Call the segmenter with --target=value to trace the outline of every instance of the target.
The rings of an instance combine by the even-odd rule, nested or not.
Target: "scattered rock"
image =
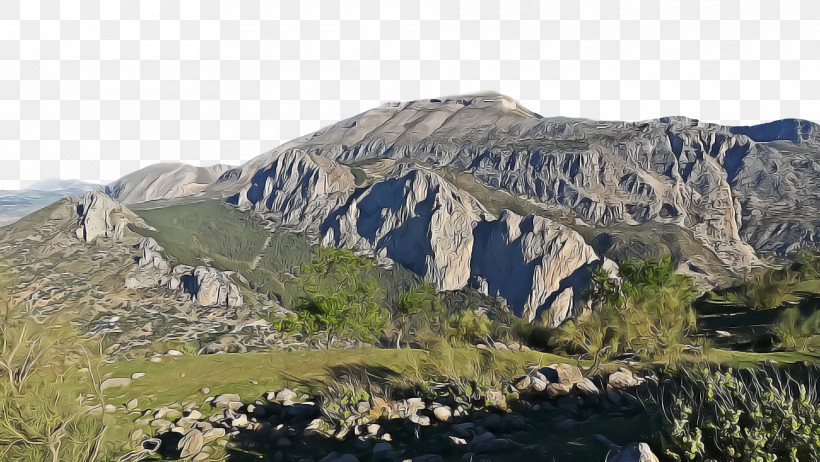
[[[583,380],[574,384],[574,389],[579,395],[584,396],[598,396],[601,392],[590,379],[584,378]]]
[[[636,378],[630,370],[623,368],[609,375],[608,381],[609,385],[618,390],[623,390],[634,387],[640,384],[642,382]]]
[[[572,389],[572,385],[567,385],[560,383],[550,383],[546,388],[546,393],[548,397],[553,399],[559,397],[568,395]]]
[[[437,419],[442,422],[446,422],[450,420],[452,413],[450,406],[440,406],[434,408],[433,411],[434,414]]]
[[[180,453],[180,458],[192,457],[200,452],[204,444],[204,439],[203,434],[198,430],[192,429],[185,433],[184,435],[180,440],[177,447]]]
[[[580,369],[576,366],[564,363],[559,364],[553,364],[542,368],[538,370],[551,383],[557,383],[570,386],[585,379]]]
[[[132,380],[136,380],[145,376],[146,374],[143,372],[133,372],[130,377]]]
[[[138,400],[139,399],[135,398],[128,401],[125,406],[127,410],[133,410],[137,408],[138,404]]]
[[[652,452],[648,444],[642,442],[640,443],[633,443],[622,448],[612,450],[607,456],[605,460],[607,462],[659,462],[659,460]]]
[[[236,411],[238,409],[242,406],[241,397],[237,394],[222,394],[215,397],[211,403],[215,407],[223,409],[228,409],[232,411]]]
[[[100,384],[100,390],[104,391],[111,388],[123,387],[127,387],[131,382],[131,378],[109,378],[104,380]]]

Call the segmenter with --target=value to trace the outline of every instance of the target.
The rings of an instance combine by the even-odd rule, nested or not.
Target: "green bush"
[[[679,379],[680,384],[670,398],[667,390],[661,389],[650,401],[662,407],[667,420],[664,432],[668,447],[666,453],[672,460],[703,461],[729,460],[764,461],[784,460],[795,461],[817,460],[820,449],[820,409],[814,377],[817,371],[813,368],[802,375],[792,375],[787,372],[771,369],[764,371],[734,371],[730,368],[726,370],[687,369]]]
[[[778,338],[781,346],[786,348],[795,349],[803,352],[808,351],[814,336],[820,333],[820,311],[817,311],[808,316],[804,316],[797,307],[785,309],[773,331]]]
[[[302,330],[310,336],[323,332],[329,340],[334,335],[347,338],[354,338],[368,342],[374,342],[381,337],[388,321],[388,311],[383,307],[384,296],[373,274],[374,265],[371,260],[357,256],[351,251],[346,249],[322,248],[310,264],[303,265],[300,278],[296,281],[307,295],[299,299],[296,308],[296,319],[281,321],[279,327],[285,330]]]
[[[485,313],[466,309],[466,310],[455,313],[448,318],[447,333],[447,337],[450,342],[455,345],[464,344],[473,344],[487,340],[493,329],[493,323]]]
[[[793,257],[794,262],[793,269],[797,271],[802,275],[804,279],[820,279],[820,256],[816,253],[805,250],[799,250]]]
[[[793,291],[795,286],[801,279],[799,274],[789,269],[777,269],[767,268],[762,272],[753,276],[739,291],[740,301],[744,304],[756,310],[767,310],[777,308],[790,301],[794,301]]]
[[[601,269],[593,271],[590,289],[584,295],[591,305],[592,312],[578,319],[566,322],[556,330],[553,344],[570,352],[586,354],[597,357],[626,352],[635,352],[651,356],[661,355],[684,344],[689,333],[695,331],[695,318],[692,303],[698,293],[690,277],[676,273],[674,265],[668,257],[660,260],[638,262],[628,260],[620,263],[620,282]]]
[[[105,454],[101,443],[106,430],[102,412],[105,404],[99,385],[98,369],[102,362],[101,355],[93,355],[79,344],[79,339],[67,333],[69,329],[45,328],[24,316],[19,316],[7,307],[5,319],[0,324],[2,343],[0,352],[0,460],[30,461],[111,460],[110,454]],[[76,361],[77,356],[83,357],[83,361]]]
[[[402,293],[391,314],[392,323],[395,333],[395,342],[396,348],[400,348],[401,340],[406,337],[417,342],[428,343],[432,340],[443,336],[446,329],[446,306],[437,294],[434,286],[427,282],[419,286],[415,286]]]

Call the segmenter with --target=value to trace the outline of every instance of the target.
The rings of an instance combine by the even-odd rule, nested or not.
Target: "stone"
[[[143,372],[133,372],[130,377],[132,380],[136,380],[145,376],[146,374]]]
[[[610,451],[605,460],[607,462],[659,462],[659,459],[654,454],[648,444],[641,442],[639,443],[633,443],[622,448],[614,449]]]
[[[180,458],[192,457],[200,452],[204,444],[203,434],[199,430],[191,429],[180,439],[177,448],[180,453]]]
[[[126,407],[127,410],[133,410],[137,408],[138,404],[138,400],[137,398],[133,398],[127,402],[125,407]]]
[[[182,411],[168,407],[162,407],[158,408],[154,414],[154,419],[164,419],[173,420],[182,417]]]
[[[640,381],[634,377],[633,373],[627,369],[622,368],[617,371],[609,375],[608,380],[609,385],[618,390],[623,390],[634,387],[640,384]]]
[[[559,364],[553,364],[542,368],[538,370],[550,383],[557,383],[570,386],[585,379],[580,369],[576,366],[564,363]]]
[[[203,434],[204,441],[207,443],[217,439],[225,436],[226,432],[224,428],[214,427],[214,428],[204,431]]]
[[[537,377],[533,377],[531,380],[531,387],[532,391],[539,392],[541,392],[545,390],[547,386],[547,382]]]
[[[465,439],[450,435],[449,438],[452,443],[457,446],[467,445],[467,441]]]
[[[110,378],[103,380],[100,384],[100,390],[104,391],[111,388],[126,387],[131,383],[131,378],[123,378]]]
[[[442,422],[446,422],[450,420],[452,416],[452,412],[450,406],[441,406],[433,408],[434,415],[438,420]]]
[[[574,384],[574,389],[579,395],[584,396],[597,396],[601,394],[601,392],[590,379],[584,378],[583,380]]]
[[[514,381],[514,386],[517,390],[522,391],[527,391],[530,387],[532,380],[530,376],[527,375],[520,377]]]
[[[241,399],[239,395],[230,393],[228,394],[222,394],[215,397],[211,403],[215,407],[223,409],[229,409],[233,411],[237,409],[242,406]]]
[[[281,402],[288,401],[292,401],[296,400],[297,396],[296,392],[288,388],[284,388],[276,392],[268,392],[267,397],[268,401],[276,401]]]
[[[569,395],[570,391],[572,390],[572,386],[559,383],[550,383],[546,388],[546,395],[552,399],[560,397]]]

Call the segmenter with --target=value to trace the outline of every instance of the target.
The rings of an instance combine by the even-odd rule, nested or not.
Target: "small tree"
[[[419,340],[429,334],[443,336],[445,329],[445,323],[446,307],[442,300],[436,295],[435,287],[428,283],[412,287],[407,291],[401,294],[392,314],[392,324],[396,332],[395,339],[396,349],[400,348],[402,338],[407,335]]]

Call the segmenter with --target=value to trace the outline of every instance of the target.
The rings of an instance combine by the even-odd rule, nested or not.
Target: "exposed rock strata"
[[[121,240],[125,227],[130,223],[136,223],[144,227],[148,226],[132,212],[102,192],[96,191],[90,191],[85,193],[77,206],[78,221],[75,235],[86,242],[91,242],[100,236],[111,238],[117,241]]]
[[[399,263],[418,274],[441,290],[454,290],[470,285],[483,286],[487,295],[504,297],[517,314],[531,321],[558,300],[561,310],[547,322],[556,326],[570,315],[575,295],[586,285],[589,269],[602,262],[578,233],[545,217],[523,217],[505,209],[498,218],[491,214],[471,195],[457,188],[436,173],[413,164],[398,164],[364,187],[355,188],[349,167],[294,150],[274,157],[272,165],[259,170],[254,181],[228,200],[238,206],[268,215],[281,226],[295,230],[318,229],[323,245],[354,249],[359,253],[375,257],[384,264]]]
[[[299,150],[350,165],[377,159],[412,159],[467,172],[486,187],[506,191],[562,213],[569,212],[586,224],[604,227],[614,223],[637,224],[651,222],[670,224],[689,232],[731,270],[741,277],[759,262],[755,251],[791,252],[800,247],[819,248],[820,222],[815,214],[820,202],[820,161],[816,156],[820,146],[816,124],[791,119],[750,127],[724,127],[681,117],[635,122],[605,122],[557,117],[544,118],[527,110],[508,97],[488,92],[463,96],[387,104],[292,141],[245,164],[235,183],[241,188],[283,151]]]
[[[141,256],[136,257],[137,271],[123,282],[127,288],[136,289],[160,285],[173,290],[182,290],[190,295],[192,300],[203,306],[218,306],[237,307],[242,306],[243,300],[240,290],[232,280],[232,272],[222,272],[206,266],[191,267],[186,265],[179,265],[172,268],[162,255],[164,249],[153,238],[139,238],[134,248],[141,251]],[[123,233],[129,223],[134,223],[145,229],[149,226],[132,212],[104,193],[96,191],[90,191],[85,194],[76,209],[79,216],[76,236],[86,242],[90,242],[101,236],[118,241],[122,239]]]

